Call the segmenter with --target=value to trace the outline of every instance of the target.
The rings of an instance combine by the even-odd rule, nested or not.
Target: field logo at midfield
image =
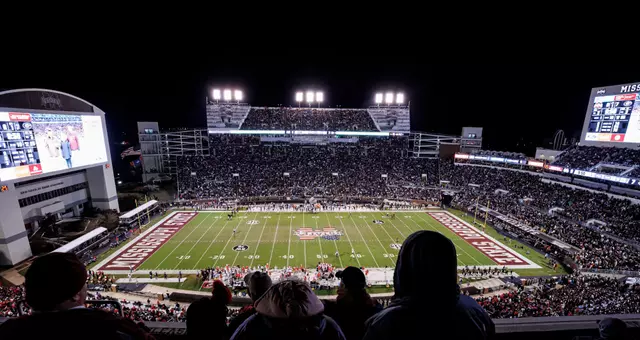
[[[443,212],[430,212],[428,214],[465,241],[499,265],[522,266],[528,266],[529,263],[509,249],[493,241],[474,228],[472,228],[455,217]]]
[[[178,212],[163,223],[156,227],[150,232],[126,248],[117,256],[110,260],[108,263],[99,269],[103,270],[130,270],[130,265],[135,269],[147,259],[195,216],[198,213],[192,212]]]
[[[249,246],[247,245],[237,245],[233,247],[233,250],[236,251],[240,252],[241,251],[245,251],[249,249]]]
[[[301,240],[313,240],[318,237],[323,238],[327,240],[339,240],[339,237],[342,236],[342,232],[332,227],[326,227],[320,230],[314,230],[311,228],[300,228],[293,233]]]

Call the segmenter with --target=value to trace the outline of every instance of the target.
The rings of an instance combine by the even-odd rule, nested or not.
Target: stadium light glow
[[[309,103],[313,103],[314,101],[314,92],[310,91],[309,90],[306,94],[306,102]]]
[[[392,92],[387,92],[385,96],[385,103],[387,104],[391,104],[393,103],[394,95]]]
[[[234,93],[234,97],[236,101],[241,101],[243,98],[243,92],[240,90],[235,90]]]
[[[397,93],[396,96],[396,104],[403,104],[404,102],[404,94],[402,93]]]
[[[315,96],[316,102],[319,102],[317,103],[323,102],[324,98],[323,97],[323,92],[316,92]]]
[[[303,99],[304,95],[303,92],[296,92],[295,96],[295,100],[298,102],[302,102],[304,98]]]
[[[220,100],[221,98],[221,91],[218,89],[214,89],[213,92],[213,99],[216,100]]]
[[[377,104],[381,104],[383,101],[383,94],[381,93],[376,93],[375,96],[375,103]]]
[[[225,101],[230,101],[232,98],[232,91],[227,89],[226,88],[223,92],[223,97]]]

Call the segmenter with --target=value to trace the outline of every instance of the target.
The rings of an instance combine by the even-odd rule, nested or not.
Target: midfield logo
[[[311,228],[301,228],[295,231],[294,234],[299,237],[300,240],[313,240],[317,237],[323,238],[327,240],[339,240],[339,237],[342,236],[342,232],[332,227],[326,227],[320,230],[314,230]]]

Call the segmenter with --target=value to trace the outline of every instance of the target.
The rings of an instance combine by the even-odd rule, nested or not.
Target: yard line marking
[[[339,251],[335,237],[333,241],[336,251],[339,255]],[[339,268],[344,268],[344,266],[340,256],[338,256],[338,257],[340,264],[341,267]],[[334,227],[331,224],[331,223],[328,218],[328,217],[326,217],[328,222],[330,227]],[[328,216],[328,213],[324,213],[325,215],[326,216]]]
[[[403,238],[406,238],[404,234],[396,227],[392,220],[392,218],[387,218],[387,221],[391,221],[390,222],[393,226],[400,234]]]
[[[482,263],[478,261],[475,257],[471,256],[464,248],[464,247],[457,244],[456,244],[455,240],[452,240],[452,241],[456,247],[457,248],[458,248],[473,260],[480,265],[482,265]],[[421,220],[425,221],[431,228],[441,233],[442,234],[440,231],[436,230],[433,226],[428,220],[429,219],[423,219],[420,213],[419,212],[418,216]],[[457,235],[454,234],[457,238],[466,244],[468,244]],[[466,265],[461,259],[460,262],[462,262],[462,265]]]
[[[316,238],[318,241],[320,249],[321,262],[324,263],[324,257],[322,249],[321,240],[320,242],[320,237],[316,237]],[[315,228],[317,231],[318,227],[318,219],[314,219],[317,221],[315,222],[316,228]]]
[[[290,225],[289,233],[288,248],[287,260],[286,267],[289,267],[290,255],[291,238],[292,232],[292,224],[293,218],[290,217],[294,216],[296,215],[289,215]]]
[[[306,245],[306,241],[300,241],[303,242],[304,252],[304,268],[307,268],[307,262]],[[304,206],[302,212],[302,217],[303,223],[302,227],[306,227],[304,221]]]
[[[278,213],[278,219],[276,227],[276,229],[273,242],[272,244],[272,248],[269,261],[268,264],[270,264],[272,260],[274,248],[276,243],[277,235],[281,213]]]
[[[411,233],[415,232],[416,230],[412,229],[414,228],[409,227],[409,225],[405,223],[403,219],[400,219],[400,220],[410,232]],[[419,228],[418,230],[423,230],[423,228]]]
[[[355,222],[351,216],[350,217],[350,218],[354,223],[356,229],[359,233],[372,258],[376,264],[376,267],[380,268],[380,266],[374,256],[372,252],[357,225],[355,225]],[[357,259],[357,256],[356,257]]]
[[[346,230],[346,228],[343,222],[342,223],[342,219],[339,219],[340,222],[342,226],[348,241],[350,245],[352,250],[354,249],[353,245],[348,234]],[[359,260],[356,255],[356,257],[355,258],[358,264],[358,267],[362,267]],[[375,262],[375,259],[374,260]]]
[[[374,231],[366,220],[366,218],[362,219],[365,220],[365,223],[370,230],[371,230],[379,244],[380,244],[382,251],[386,251],[384,250],[386,249],[378,237],[375,231]],[[393,240],[386,230],[383,229],[385,228],[382,228],[387,235],[388,235],[391,240],[392,243],[393,241]],[[393,261],[390,257],[386,257],[392,262],[392,266],[396,265],[395,264],[394,259]]]
[[[171,250],[171,252],[153,269],[156,270],[160,267],[160,265],[169,258],[169,256],[175,252],[185,240],[189,238],[189,237],[193,232],[199,228],[199,226],[211,215],[206,215],[204,219],[195,227],[193,229],[178,245],[174,247],[175,248]]]
[[[253,255],[252,260],[251,258],[250,268],[253,267],[253,263],[262,237],[265,227],[267,223],[268,219],[265,218],[264,221],[263,227],[260,235],[255,248],[256,248]]]
[[[232,237],[229,237],[223,248],[218,255],[218,257],[213,264],[212,267],[215,267],[220,258],[221,254],[222,255],[229,243],[234,237],[234,235],[230,236]],[[236,225],[236,229],[238,228],[243,220],[243,219],[238,218],[238,224]],[[257,212],[256,215],[257,217]]]
[[[249,228],[245,234],[245,236],[241,244],[246,244],[246,240],[252,228],[253,224],[249,224]],[[233,262],[232,262],[231,266],[234,266],[240,253],[239,251],[235,253],[237,254],[236,255]],[[258,213],[257,212],[253,219],[257,218],[257,216]],[[266,224],[266,220],[265,218],[265,222]]]
[[[195,268],[197,269],[199,263],[206,254],[212,245],[216,242],[218,242],[217,239],[223,230],[225,229],[229,222],[228,218],[227,220],[223,226],[215,237],[210,243],[206,250],[203,252],[200,258],[196,263]],[[223,218],[218,219],[219,220]]]
[[[197,241],[193,242],[193,245],[185,255],[189,255],[189,254],[198,244],[203,237],[208,234],[209,230],[219,221],[222,219],[215,219],[214,223],[210,225],[209,226],[207,229],[201,236]],[[177,269],[184,259],[184,257],[182,257],[173,269]]]

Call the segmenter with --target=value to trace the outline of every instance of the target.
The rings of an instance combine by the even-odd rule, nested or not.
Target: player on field
[[[233,236],[235,237],[237,230],[235,227],[233,230]]]
[[[335,253],[336,258],[337,257],[339,257],[339,253],[337,250]]]
[[[233,214],[228,214],[228,220],[232,220]]]

